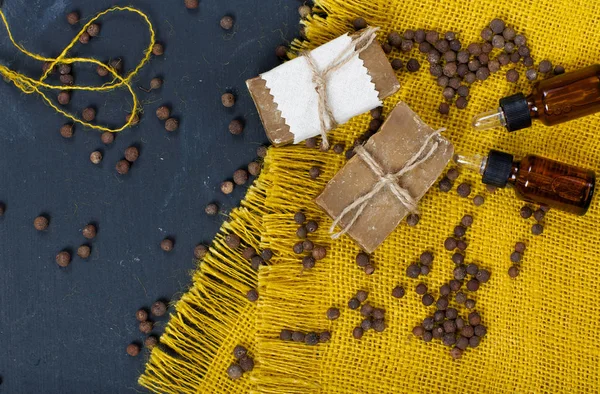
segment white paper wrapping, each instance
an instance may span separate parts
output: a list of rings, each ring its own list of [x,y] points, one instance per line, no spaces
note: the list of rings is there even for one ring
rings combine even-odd
[[[294,144],[320,134],[320,116],[318,106],[318,97],[313,80],[313,74],[303,55],[261,75],[274,98],[274,101],[294,136]],[[367,69],[356,52],[350,61],[338,70],[328,76],[327,84],[328,101],[337,124],[343,124],[353,117],[368,111],[382,104],[375,86],[372,82]],[[351,45],[352,39],[347,33],[315,49],[311,53],[317,68],[322,70]],[[325,119],[330,130],[329,120]]]

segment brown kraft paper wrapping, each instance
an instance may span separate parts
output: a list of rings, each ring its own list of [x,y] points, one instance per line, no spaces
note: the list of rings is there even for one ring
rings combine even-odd
[[[275,146],[282,146],[294,143],[294,137],[279,110],[278,106],[262,78],[259,76],[248,80],[247,79],[246,84],[254,101],[268,138],[271,143]],[[387,57],[383,51],[379,43],[375,40],[363,51],[359,54],[359,58],[363,61],[364,65],[367,70],[378,93],[379,100],[382,100],[398,91],[400,87],[399,83]],[[352,37],[359,34],[359,32],[350,36]]]
[[[400,102],[387,117],[379,132],[369,139],[364,148],[382,168],[386,174],[400,171],[405,165],[420,149],[428,136],[436,132],[421,120],[405,103]],[[369,200],[366,207],[355,223],[347,230],[347,234],[358,243],[365,252],[372,253],[400,223],[409,211],[389,189],[385,187]],[[361,158],[355,156],[333,177],[315,201],[327,214],[335,220],[343,210],[357,199],[370,192],[379,179]],[[417,203],[422,198],[440,175],[453,155],[453,145],[442,136],[436,136],[429,143],[437,141],[439,145],[432,156],[398,179],[399,185],[408,191]],[[344,229],[357,211],[353,210],[339,221],[339,226]]]

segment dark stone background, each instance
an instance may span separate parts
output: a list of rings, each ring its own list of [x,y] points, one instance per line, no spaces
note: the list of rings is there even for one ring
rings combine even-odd
[[[74,139],[64,140],[58,132],[65,119],[57,114],[36,95],[25,95],[10,83],[0,83],[0,200],[7,205],[0,225],[0,393],[112,393],[142,390],[136,383],[147,354],[132,359],[124,351],[129,342],[143,340],[134,316],[136,310],[159,299],[176,299],[191,283],[190,272],[194,269],[193,248],[198,242],[210,243],[225,216],[206,217],[203,206],[217,200],[225,212],[238,205],[247,187],[238,187],[230,197],[220,194],[219,183],[255,158],[255,148],[267,141],[244,81],[279,64],[273,49],[298,33],[298,0],[202,0],[198,11],[188,11],[181,0],[72,0],[4,0],[3,7],[16,40],[30,50],[48,56],[56,56],[78,31],[66,23],[65,15],[76,8],[85,19],[110,6],[131,4],[148,13],[166,50],[164,57],[152,59],[135,80],[136,89],[146,111],[139,126],[119,134],[113,145],[107,147],[100,143],[99,132],[76,127]],[[141,19],[130,14],[114,14],[102,19],[102,34],[86,46],[77,45],[72,55],[93,56],[103,60],[123,56],[126,69],[135,66],[149,38]],[[91,104],[98,108],[98,121],[115,126],[123,122],[132,101],[122,90],[116,93],[75,93],[68,109],[77,112]],[[75,257],[67,269],[59,269],[53,258],[64,247],[74,252],[85,241],[80,231],[89,221],[98,223],[98,235],[92,242],[92,255],[88,262]],[[37,78],[42,67],[13,49],[2,26],[0,36],[0,63]],[[163,103],[170,104],[182,125],[176,133],[168,134],[153,113]],[[128,145],[140,146],[140,157],[127,176],[117,176],[114,167]],[[90,65],[78,65],[73,69],[77,84],[96,84],[101,80]],[[137,89],[159,74],[165,78],[163,90],[147,94]],[[236,116],[247,120],[244,134],[236,137],[228,132],[227,125]],[[33,228],[33,219],[44,212],[52,219],[49,229],[41,234]],[[236,18],[234,34],[226,34],[219,26],[219,19],[227,13]],[[237,93],[238,103],[228,110],[220,104],[220,95],[227,90]],[[167,254],[159,248],[160,240],[171,235],[176,241],[174,252]],[[105,156],[101,166],[94,166],[87,157],[98,148]],[[164,317],[157,332],[167,323]]]

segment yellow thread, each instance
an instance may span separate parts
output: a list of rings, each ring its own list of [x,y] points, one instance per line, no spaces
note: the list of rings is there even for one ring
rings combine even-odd
[[[139,10],[131,7],[112,7],[98,14],[87,22],[57,58],[49,58],[30,52],[16,42],[6,19],[4,12],[0,9],[0,16],[6,28],[11,43],[22,53],[33,59],[44,62],[49,62],[49,66],[40,79],[35,79],[11,70],[4,65],[0,65],[0,73],[24,93],[29,94],[37,93],[58,113],[70,119],[87,127],[105,132],[120,132],[132,125],[135,116],[130,116],[122,127],[114,129],[88,123],[56,106],[52,101],[41,89],[63,90],[108,91],[125,86],[131,95],[133,102],[132,114],[137,114],[140,104],[132,86],[131,81],[139,72],[144,65],[149,61],[155,41],[155,32],[152,24],[146,14]],[[147,24],[150,35],[150,44],[144,52],[144,57],[132,71],[125,77],[120,76],[113,68],[102,62],[92,58],[83,58],[79,57],[67,58],[67,54],[77,43],[82,34],[86,32],[87,28],[104,15],[120,11],[132,12],[139,15]],[[45,80],[58,63],[70,64],[77,63],[90,63],[105,67],[113,77],[113,81],[99,86],[54,85],[46,83]]]

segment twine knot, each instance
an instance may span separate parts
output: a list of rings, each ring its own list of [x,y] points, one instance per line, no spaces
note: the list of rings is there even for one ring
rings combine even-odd
[[[418,205],[415,199],[406,188],[400,186],[399,181],[401,177],[432,157],[440,144],[437,140],[427,149],[430,141],[447,129],[443,128],[432,133],[427,137],[417,153],[411,157],[399,171],[392,173],[386,173],[381,166],[363,146],[356,147],[355,151],[358,157],[365,162],[370,169],[378,178],[371,191],[358,198],[341,212],[333,222],[330,228],[330,233],[333,233],[336,225],[353,210],[356,210],[352,218],[344,228],[330,237],[333,239],[337,239],[347,232],[355,223],[361,215],[371,199],[382,189],[387,188],[400,202],[410,213],[418,213]]]

